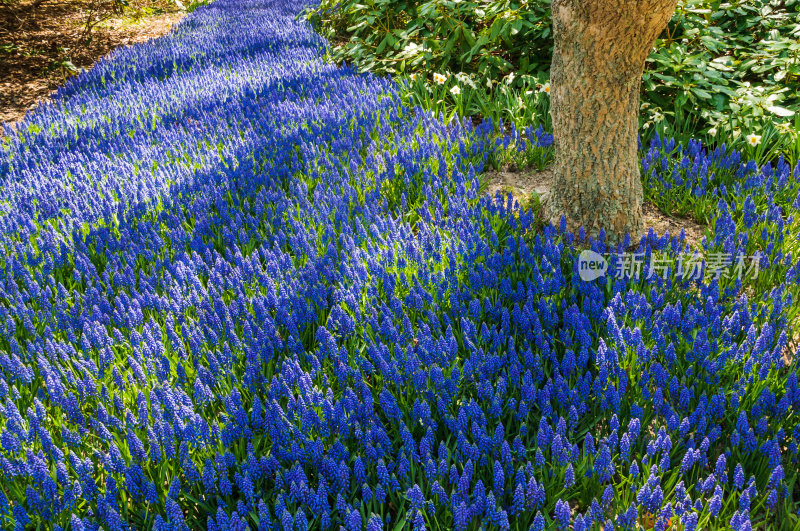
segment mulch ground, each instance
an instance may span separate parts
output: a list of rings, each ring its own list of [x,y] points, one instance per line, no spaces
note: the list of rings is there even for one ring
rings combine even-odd
[[[0,122],[16,123],[41,101],[46,98],[69,77],[82,68],[89,68],[99,59],[115,48],[140,42],[165,34],[186,13],[165,0],[131,2],[122,15],[105,10],[109,1],[87,0],[0,0]],[[90,16],[95,26],[87,33],[86,28]]]

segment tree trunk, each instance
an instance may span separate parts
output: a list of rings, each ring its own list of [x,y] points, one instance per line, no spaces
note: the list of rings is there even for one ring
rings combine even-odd
[[[569,229],[576,232],[582,225],[588,235],[595,236],[604,228],[610,241],[619,241],[628,232],[635,238],[642,229],[642,188],[637,152],[639,97],[644,63],[656,39],[674,12],[678,0],[552,0],[552,13],[555,45],[551,69],[551,113],[553,121],[555,148],[554,181],[546,205],[547,216],[557,225],[564,214]]]

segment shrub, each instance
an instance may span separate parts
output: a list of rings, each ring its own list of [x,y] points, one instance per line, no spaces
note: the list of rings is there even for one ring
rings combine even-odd
[[[671,129],[684,133],[685,139],[701,134],[743,147],[747,133],[763,134],[764,128],[777,127],[788,133],[792,128],[791,117],[800,106],[800,43],[796,42],[800,33],[800,2],[696,0],[683,0],[648,60],[643,85],[643,124],[653,126],[664,118]],[[552,46],[549,0],[514,1],[434,0],[425,2],[397,1],[323,0],[306,14],[332,42],[331,55],[335,60],[355,63],[361,70],[399,75],[413,73],[430,79],[431,73],[463,72],[472,76],[472,84],[484,90],[490,81],[494,98],[468,112],[483,115],[491,107],[502,109],[521,106],[510,100],[500,81],[511,78],[511,88],[524,92],[547,80]],[[793,138],[774,138],[774,148],[782,151]],[[644,133],[649,141],[654,127]]]

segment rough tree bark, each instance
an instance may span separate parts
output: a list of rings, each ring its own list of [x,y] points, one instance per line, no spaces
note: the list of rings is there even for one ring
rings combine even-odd
[[[611,241],[617,241],[627,233],[636,236],[642,228],[642,187],[637,155],[639,97],[644,63],[657,37],[666,25],[675,9],[678,0],[552,0],[552,13],[555,45],[551,69],[551,106],[555,143],[554,183],[545,204],[548,217],[557,225],[563,213],[570,230],[576,231],[583,225],[587,235],[596,236],[602,227]]]

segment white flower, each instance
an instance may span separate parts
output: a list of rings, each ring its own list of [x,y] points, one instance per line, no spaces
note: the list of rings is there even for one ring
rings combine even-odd
[[[506,83],[507,85],[511,85],[515,77],[515,76],[514,72],[511,72],[506,78]]]
[[[407,54],[411,54],[415,52],[419,49],[419,46],[414,42],[410,42],[405,46],[404,51]]]
[[[717,129],[715,128],[711,128],[708,132],[709,135],[712,136],[716,136],[717,132]]]
[[[746,139],[749,144],[754,147],[760,144],[761,142],[761,138],[763,138],[759,135],[751,134],[746,136]]]
[[[489,78],[487,78],[487,86],[490,90],[492,87],[492,80]]]
[[[467,74],[463,72],[459,72],[454,75],[454,76],[458,82],[465,83],[469,79],[468,74]]]
[[[433,73],[433,79],[436,84],[441,85],[445,83],[448,77],[444,75],[439,73]]]
[[[545,83],[544,83],[539,90],[539,92],[543,93],[550,94],[551,90],[551,86],[549,81]]]
[[[477,88],[475,84],[469,75],[463,72],[459,72],[461,73],[456,74],[456,78],[462,83],[474,89],[476,89]]]
[[[475,14],[479,17],[481,18],[485,17],[486,13],[483,9],[478,8],[478,9],[475,10]]]
[[[454,85],[450,90],[450,91],[452,94],[457,96],[458,95],[461,93],[461,90],[459,86],[458,85]]]
[[[410,75],[409,73],[409,77],[412,81],[416,81],[418,77],[418,74],[416,73],[411,73]]]
[[[533,93],[532,92],[531,90],[526,90],[525,93],[525,95],[529,95]]]
[[[653,116],[653,121],[656,123],[658,123],[664,120],[664,115],[659,112],[656,112]]]

